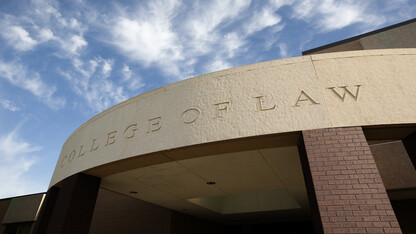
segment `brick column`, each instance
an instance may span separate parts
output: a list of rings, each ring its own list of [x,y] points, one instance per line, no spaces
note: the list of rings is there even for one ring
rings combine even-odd
[[[79,173],[65,179],[62,182],[58,196],[55,203],[51,218],[49,221],[46,233],[57,234],[71,234],[78,233],[76,234],[88,233],[93,214],[100,183],[100,178],[95,177]]]
[[[58,187],[52,186],[48,191],[42,204],[41,210],[40,211],[36,222],[35,223],[33,234],[42,234],[46,233],[47,228],[52,215],[53,210],[60,190]]]
[[[301,146],[299,150],[302,160],[308,164],[305,173],[305,181],[308,187],[315,190],[308,189],[308,195],[316,198],[315,203],[317,207],[314,208],[313,200],[311,206],[312,211],[318,213],[324,233],[402,233],[373,158],[361,127],[349,127],[347,128],[335,128],[303,131],[304,152]],[[307,179],[309,173],[311,180]]]

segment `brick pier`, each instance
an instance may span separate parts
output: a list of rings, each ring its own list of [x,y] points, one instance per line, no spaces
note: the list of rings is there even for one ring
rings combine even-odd
[[[337,128],[302,131],[304,144],[300,143],[300,152],[302,160],[307,163],[305,175],[309,196],[317,198],[311,202],[311,206],[315,213],[315,217],[322,225],[316,232],[333,233],[402,233],[374,160],[361,127],[349,127],[345,128]]]

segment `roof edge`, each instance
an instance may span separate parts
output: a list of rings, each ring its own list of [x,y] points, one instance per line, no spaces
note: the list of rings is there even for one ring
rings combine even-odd
[[[329,48],[343,44],[357,40],[362,38],[392,29],[402,26],[412,23],[416,22],[416,18],[414,18],[409,20],[392,25],[379,29],[369,32],[352,37],[335,42],[308,50],[302,52],[302,55],[308,55],[315,52],[325,49]]]

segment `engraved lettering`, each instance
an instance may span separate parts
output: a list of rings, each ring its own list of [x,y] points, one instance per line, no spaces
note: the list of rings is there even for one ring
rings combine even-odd
[[[125,128],[122,136],[117,136],[118,130],[107,132],[107,137],[106,141],[99,136],[91,141],[91,147],[89,143],[83,142],[84,144],[79,146],[79,150],[77,153],[76,148],[71,151],[70,154],[62,155],[61,168],[65,167],[69,162],[70,166],[75,157],[82,157],[88,154],[88,146],[90,146],[90,152],[97,150],[100,146],[107,146],[113,144],[117,141],[117,137],[128,139],[135,137],[136,132],[140,133],[137,123],[121,125]],[[360,89],[362,85],[354,85],[348,86],[344,85],[342,86],[326,87],[334,93],[343,103],[347,99],[353,98],[356,102],[358,100]],[[277,103],[272,101],[265,95],[255,95],[248,98],[255,98],[256,107],[255,111],[258,112],[276,110]],[[197,121],[201,116],[202,111],[196,107],[191,107],[182,112],[179,121],[183,121],[184,124],[191,124]],[[231,105],[231,101],[226,101],[213,104],[214,108],[214,119],[219,118],[227,117],[228,112],[232,111],[235,107]],[[299,107],[303,105],[319,105],[319,103],[303,90],[301,90],[297,99],[293,107]],[[148,119],[149,124],[147,133],[155,132],[161,129],[161,118],[163,117],[159,116],[154,118]],[[254,109],[254,102],[252,107],[248,108],[252,110]],[[122,127],[119,130],[119,135],[121,134]],[[97,143],[97,138],[101,140]]]
[[[137,123],[135,123],[130,125],[124,130],[124,134],[122,134],[126,137],[125,138],[129,139],[134,137],[135,133],[138,129],[137,127]]]
[[[199,109],[195,108],[189,108],[182,113],[181,117],[183,121],[185,124],[189,124],[194,122],[199,118],[200,114],[201,113]]]
[[[91,152],[98,149],[99,148],[99,144],[98,146],[97,144],[95,148],[95,141],[98,139],[93,139],[93,140],[90,152]]]
[[[302,90],[294,106],[292,107],[300,107],[299,102],[308,101],[312,103],[310,105],[320,104],[314,100],[307,94]]]
[[[61,168],[62,168],[66,165],[64,163],[66,158],[68,158],[68,156],[65,156],[62,160],[61,164]]]
[[[268,107],[268,108],[263,106],[264,101],[264,97],[266,96],[256,96],[258,97],[253,97],[257,99],[257,111],[266,111],[275,109],[276,105],[271,106],[273,107]]]
[[[82,152],[84,145],[81,145],[80,148],[78,156],[79,157],[83,156],[85,153],[86,152]]]
[[[76,154],[76,150],[73,150],[70,154],[68,160],[70,162],[73,160]]]
[[[147,132],[148,133],[157,131],[162,128],[160,123],[161,117],[155,117],[157,118],[153,118],[148,120],[149,122],[149,128]]]
[[[114,131],[107,134],[108,135],[107,138],[107,143],[104,145],[106,146],[110,145],[114,143],[115,143],[116,140],[115,137],[117,131]]]
[[[339,89],[343,89],[344,91],[342,95],[336,90],[334,89],[337,87],[329,87],[326,89],[329,89],[333,91],[337,96],[338,97],[344,102],[345,98],[345,97],[347,93],[354,98],[355,101],[357,101],[359,92],[359,90],[362,85],[353,85],[358,88],[356,88],[355,94],[353,94],[347,87],[349,86],[338,86]]]
[[[227,102],[223,102],[214,104],[215,108],[215,114],[214,119],[217,118],[221,118],[223,117],[222,112],[227,112],[228,110],[228,106],[229,108],[230,103],[228,100]]]

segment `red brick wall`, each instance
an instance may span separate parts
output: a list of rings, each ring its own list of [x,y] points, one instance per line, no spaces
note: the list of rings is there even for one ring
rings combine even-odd
[[[350,127],[348,128],[341,128],[323,129],[303,131],[303,139],[306,151],[306,156],[309,166],[317,203],[324,233],[402,233],[381,179],[372,155],[361,127]]]
[[[132,234],[136,233],[151,234],[170,234],[171,216],[171,211],[168,209],[133,198],[104,189],[100,189],[98,194],[94,213],[89,232],[91,234],[111,234],[115,233]]]
[[[37,221],[35,222],[34,229],[32,234],[43,234],[47,232],[48,227],[54,208],[57,198],[59,194],[60,188],[56,187],[57,186],[52,186],[47,192],[40,210]]]
[[[100,178],[80,173],[78,173],[63,180],[61,186],[57,195],[55,204],[54,204],[52,213],[48,222],[46,233],[49,234],[75,234],[73,233],[81,234],[83,233],[88,234],[89,229],[94,210],[96,199],[101,179]]]
[[[149,234],[205,234],[212,233],[219,234],[223,233],[223,229],[222,225],[211,222],[184,214],[156,205],[137,199],[120,194],[104,189],[100,189],[98,195],[93,217],[89,233],[92,234],[111,234],[115,233],[132,234],[138,233]]]

